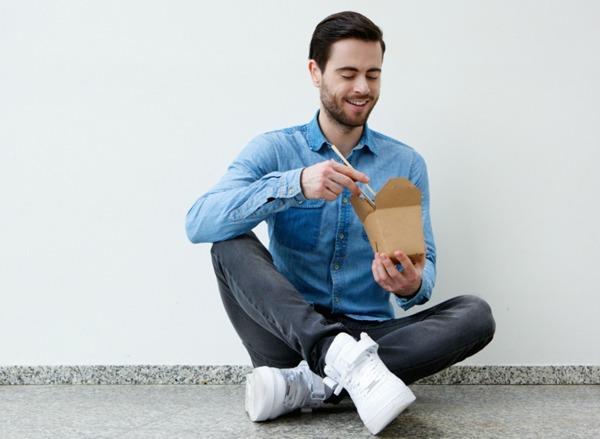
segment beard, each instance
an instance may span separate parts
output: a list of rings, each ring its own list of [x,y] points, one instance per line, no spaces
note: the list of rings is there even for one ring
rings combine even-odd
[[[351,99],[369,99],[369,102],[365,105],[370,107],[360,114],[349,115],[345,112],[343,107],[344,103],[344,98],[341,98],[341,102],[337,102],[335,96],[330,93],[325,83],[322,83],[320,90],[320,98],[324,108],[329,118],[336,122],[341,126],[349,130],[354,128],[363,126],[366,122],[378,99],[378,98],[371,95],[359,96],[352,96]]]

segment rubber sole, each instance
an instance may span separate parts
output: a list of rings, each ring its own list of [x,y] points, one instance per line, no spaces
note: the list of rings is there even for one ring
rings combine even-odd
[[[363,422],[369,431],[374,435],[378,434],[380,432],[411,404],[417,399],[410,389],[407,386],[404,391],[389,401],[373,416],[367,420],[363,419]]]

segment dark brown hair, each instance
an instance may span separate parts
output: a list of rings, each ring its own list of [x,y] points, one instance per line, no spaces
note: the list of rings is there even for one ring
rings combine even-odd
[[[359,13],[351,11],[345,11],[328,16],[319,23],[314,30],[310,44],[309,53],[309,59],[314,59],[321,70],[324,71],[329,58],[331,45],[340,40],[349,38],[353,38],[365,41],[379,41],[382,49],[382,56],[385,51],[385,47],[382,30],[368,18]]]

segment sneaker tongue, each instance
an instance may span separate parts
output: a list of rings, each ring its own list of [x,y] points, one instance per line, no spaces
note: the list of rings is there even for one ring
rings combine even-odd
[[[365,334],[363,333],[360,340],[356,341],[352,339],[352,343],[346,343],[335,358],[334,358],[332,363],[327,363],[339,368],[338,372],[343,373],[349,372],[346,368],[351,369],[363,361],[366,355],[370,352],[376,352],[378,344]]]
[[[356,343],[356,341],[353,337],[346,333],[340,333],[335,337],[326,354],[325,359],[326,364],[333,364],[341,351],[347,345],[351,343]]]

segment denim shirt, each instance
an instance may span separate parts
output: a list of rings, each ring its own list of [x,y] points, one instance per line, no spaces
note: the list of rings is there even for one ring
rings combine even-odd
[[[422,214],[426,251],[426,260],[419,292],[407,299],[390,294],[375,282],[371,269],[374,254],[362,224],[352,208],[350,201],[351,192],[346,188],[333,202],[320,199],[306,199],[301,191],[300,176],[302,169],[328,159],[333,159],[341,163],[320,129],[317,113],[310,123],[263,134],[253,139],[241,152],[218,183],[196,201],[186,215],[186,233],[193,243],[222,241],[249,231],[264,220],[268,223],[269,247],[275,266],[310,303],[329,309],[331,313],[342,314],[361,320],[386,320],[394,317],[390,296],[405,310],[429,300],[434,286],[436,253],[429,212],[429,194],[427,170],[424,160],[414,149],[398,141],[372,130],[366,125],[358,143],[347,158],[353,167],[369,176],[371,187],[378,192],[389,178],[400,176],[407,178],[422,191]]]

